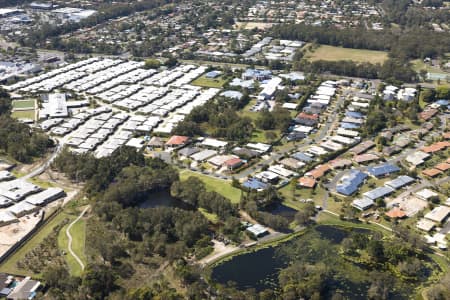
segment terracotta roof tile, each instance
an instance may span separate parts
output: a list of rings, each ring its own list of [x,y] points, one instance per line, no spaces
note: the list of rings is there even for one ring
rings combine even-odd
[[[316,182],[316,180],[312,178],[306,177],[301,177],[298,181],[298,182],[301,186],[309,188],[313,188],[315,186]]]

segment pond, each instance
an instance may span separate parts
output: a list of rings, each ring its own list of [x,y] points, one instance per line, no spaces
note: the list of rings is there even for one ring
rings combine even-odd
[[[371,272],[366,267],[344,260],[338,253],[341,242],[353,232],[365,234],[373,234],[367,229],[347,229],[338,227],[318,225],[301,235],[281,244],[236,256],[224,262],[213,268],[211,276],[213,281],[223,284],[232,282],[239,289],[253,288],[257,291],[268,289],[278,290],[279,286],[278,278],[280,271],[293,263],[300,262],[313,265],[320,264],[331,266],[334,275],[327,282],[329,297],[338,289],[345,298],[354,299],[367,299],[367,292],[370,286]],[[395,280],[395,291],[390,294],[397,299],[408,299],[411,291],[418,284],[401,282],[400,280]]]
[[[279,259],[275,254],[275,247],[270,247],[268,248],[264,248],[255,252],[239,255],[234,257],[230,260],[214,268],[212,276],[213,280],[223,284],[225,284],[230,281],[234,282],[239,289],[243,289],[254,288],[259,291],[268,288],[275,288],[278,286],[277,281],[278,274],[280,269],[285,267],[289,264],[282,259]]]
[[[265,211],[269,212],[275,215],[278,215],[284,217],[290,221],[290,222],[294,221],[295,215],[298,211],[290,207],[284,205],[280,203],[276,203],[266,207],[264,210]]]
[[[139,204],[139,208],[145,208],[166,207],[173,207],[190,210],[192,209],[192,207],[184,202],[171,196],[169,190],[160,190],[149,194],[148,198],[144,201]]]

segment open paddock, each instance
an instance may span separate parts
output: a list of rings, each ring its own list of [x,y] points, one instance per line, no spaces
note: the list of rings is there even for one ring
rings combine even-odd
[[[375,64],[378,63],[382,63],[387,60],[388,57],[387,52],[382,51],[378,51],[359,49],[354,49],[331,46],[326,45],[322,45],[316,49],[312,52],[307,52],[305,56],[308,60],[313,61],[323,60],[327,61],[331,61],[350,60],[358,63],[367,62]]]
[[[225,85],[227,81],[220,76],[216,78],[208,78],[204,76],[206,75],[203,75],[191,82],[192,85],[203,87],[212,88],[221,88]]]
[[[33,110],[22,110],[20,111],[15,111],[11,113],[11,117],[17,119],[26,119],[35,120],[35,111]]]

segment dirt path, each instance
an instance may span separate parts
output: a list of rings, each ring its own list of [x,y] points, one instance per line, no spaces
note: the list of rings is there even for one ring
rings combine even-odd
[[[214,240],[213,239],[214,247],[214,251],[209,255],[198,261],[200,265],[207,265],[212,262],[222,257],[239,249],[241,249],[239,247],[232,245],[225,245],[221,242]]]
[[[72,237],[70,233],[70,230],[74,224],[80,220],[84,215],[90,207],[88,205],[75,220],[68,226],[66,230],[66,234],[68,238],[68,249],[70,253],[80,265],[82,270],[84,270],[85,267],[83,262],[81,260],[74,252],[72,249]]]

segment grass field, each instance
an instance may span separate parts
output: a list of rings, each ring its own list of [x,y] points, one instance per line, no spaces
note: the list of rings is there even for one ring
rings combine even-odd
[[[203,75],[191,82],[192,85],[211,88],[221,88],[226,84],[227,80],[224,79],[220,76],[216,78],[206,78],[205,75]]]
[[[219,221],[219,217],[216,214],[207,212],[206,209],[202,208],[198,208],[198,209],[205,217],[207,219],[211,222],[215,224]]]
[[[255,28],[258,29],[271,29],[269,28],[273,27],[274,23],[258,22],[236,22],[235,27],[237,28],[250,30]]]
[[[426,63],[424,63],[422,59],[415,59],[417,60],[412,60],[411,62],[414,70],[418,72],[421,70],[426,70],[426,71],[431,73],[448,74],[450,75],[450,74],[442,70],[438,67],[432,66],[430,64]]]
[[[81,219],[71,227],[70,233],[73,239],[72,242],[72,248],[75,253],[82,260],[85,265],[86,263],[85,249],[86,227],[86,220]],[[80,276],[82,272],[81,267],[75,259],[69,252],[68,247],[68,239],[66,234],[66,230],[69,224],[62,228],[58,236],[58,247],[66,253],[65,258],[70,270],[71,276]]]
[[[230,199],[232,203],[239,203],[240,199],[241,191],[237,188],[233,187],[230,182],[225,180],[213,178],[212,177],[200,174],[188,170],[184,170],[180,172],[180,180],[184,180],[191,176],[195,176],[202,180],[205,184],[206,188],[211,191],[214,191]]]
[[[19,119],[28,119],[35,120],[35,111],[33,110],[25,110],[23,111],[15,111],[11,113],[12,118]]]
[[[237,64],[229,63],[215,62],[203,60],[181,60],[179,61],[185,64],[194,64],[211,66],[220,67],[227,67],[232,68],[245,69],[249,67],[249,65],[247,64]],[[258,68],[266,68],[263,66],[258,66]]]
[[[416,72],[420,72],[422,70],[426,70],[426,71],[434,76],[450,76],[450,73],[443,70],[437,66],[431,66],[430,64],[424,63],[421,59],[411,60],[412,67]],[[445,79],[441,79],[439,85],[449,86],[449,84]],[[438,80],[430,80],[426,82],[429,82],[438,85]]]
[[[338,47],[331,46],[325,45],[321,45],[320,47],[314,50],[314,52],[307,52],[305,57],[312,61],[323,60],[330,61],[349,60],[357,62],[383,63],[388,57],[386,52],[382,51],[378,51],[359,49],[354,49]]]
[[[266,131],[257,129],[253,131],[252,136],[250,141],[256,143],[260,142],[261,143],[273,143],[274,141],[267,138],[266,133],[270,131],[273,132],[276,137],[276,139],[275,140],[280,138],[281,134],[281,131],[279,130],[270,130]]]
[[[52,183],[48,181],[42,180],[36,177],[34,177],[28,180],[29,181],[38,186],[44,189],[48,189],[49,188],[54,187],[56,186]]]
[[[42,242],[52,231],[52,230],[66,218],[75,218],[65,213],[59,213],[48,223],[41,228],[26,244],[17,251],[8,259],[0,265],[0,272],[28,276],[32,276],[32,273],[22,269],[17,268],[17,262],[23,260],[25,256],[30,250],[34,248]]]
[[[14,100],[16,101],[12,101],[13,110],[14,109],[23,109],[27,108],[34,109],[35,107],[35,100]]]
[[[355,222],[350,222],[343,220],[342,220],[338,217],[325,212],[321,213],[320,213],[316,220],[318,224],[349,227],[358,228],[363,228],[371,230],[376,231],[389,235],[391,234],[390,232],[386,230],[381,227],[371,224]]]

